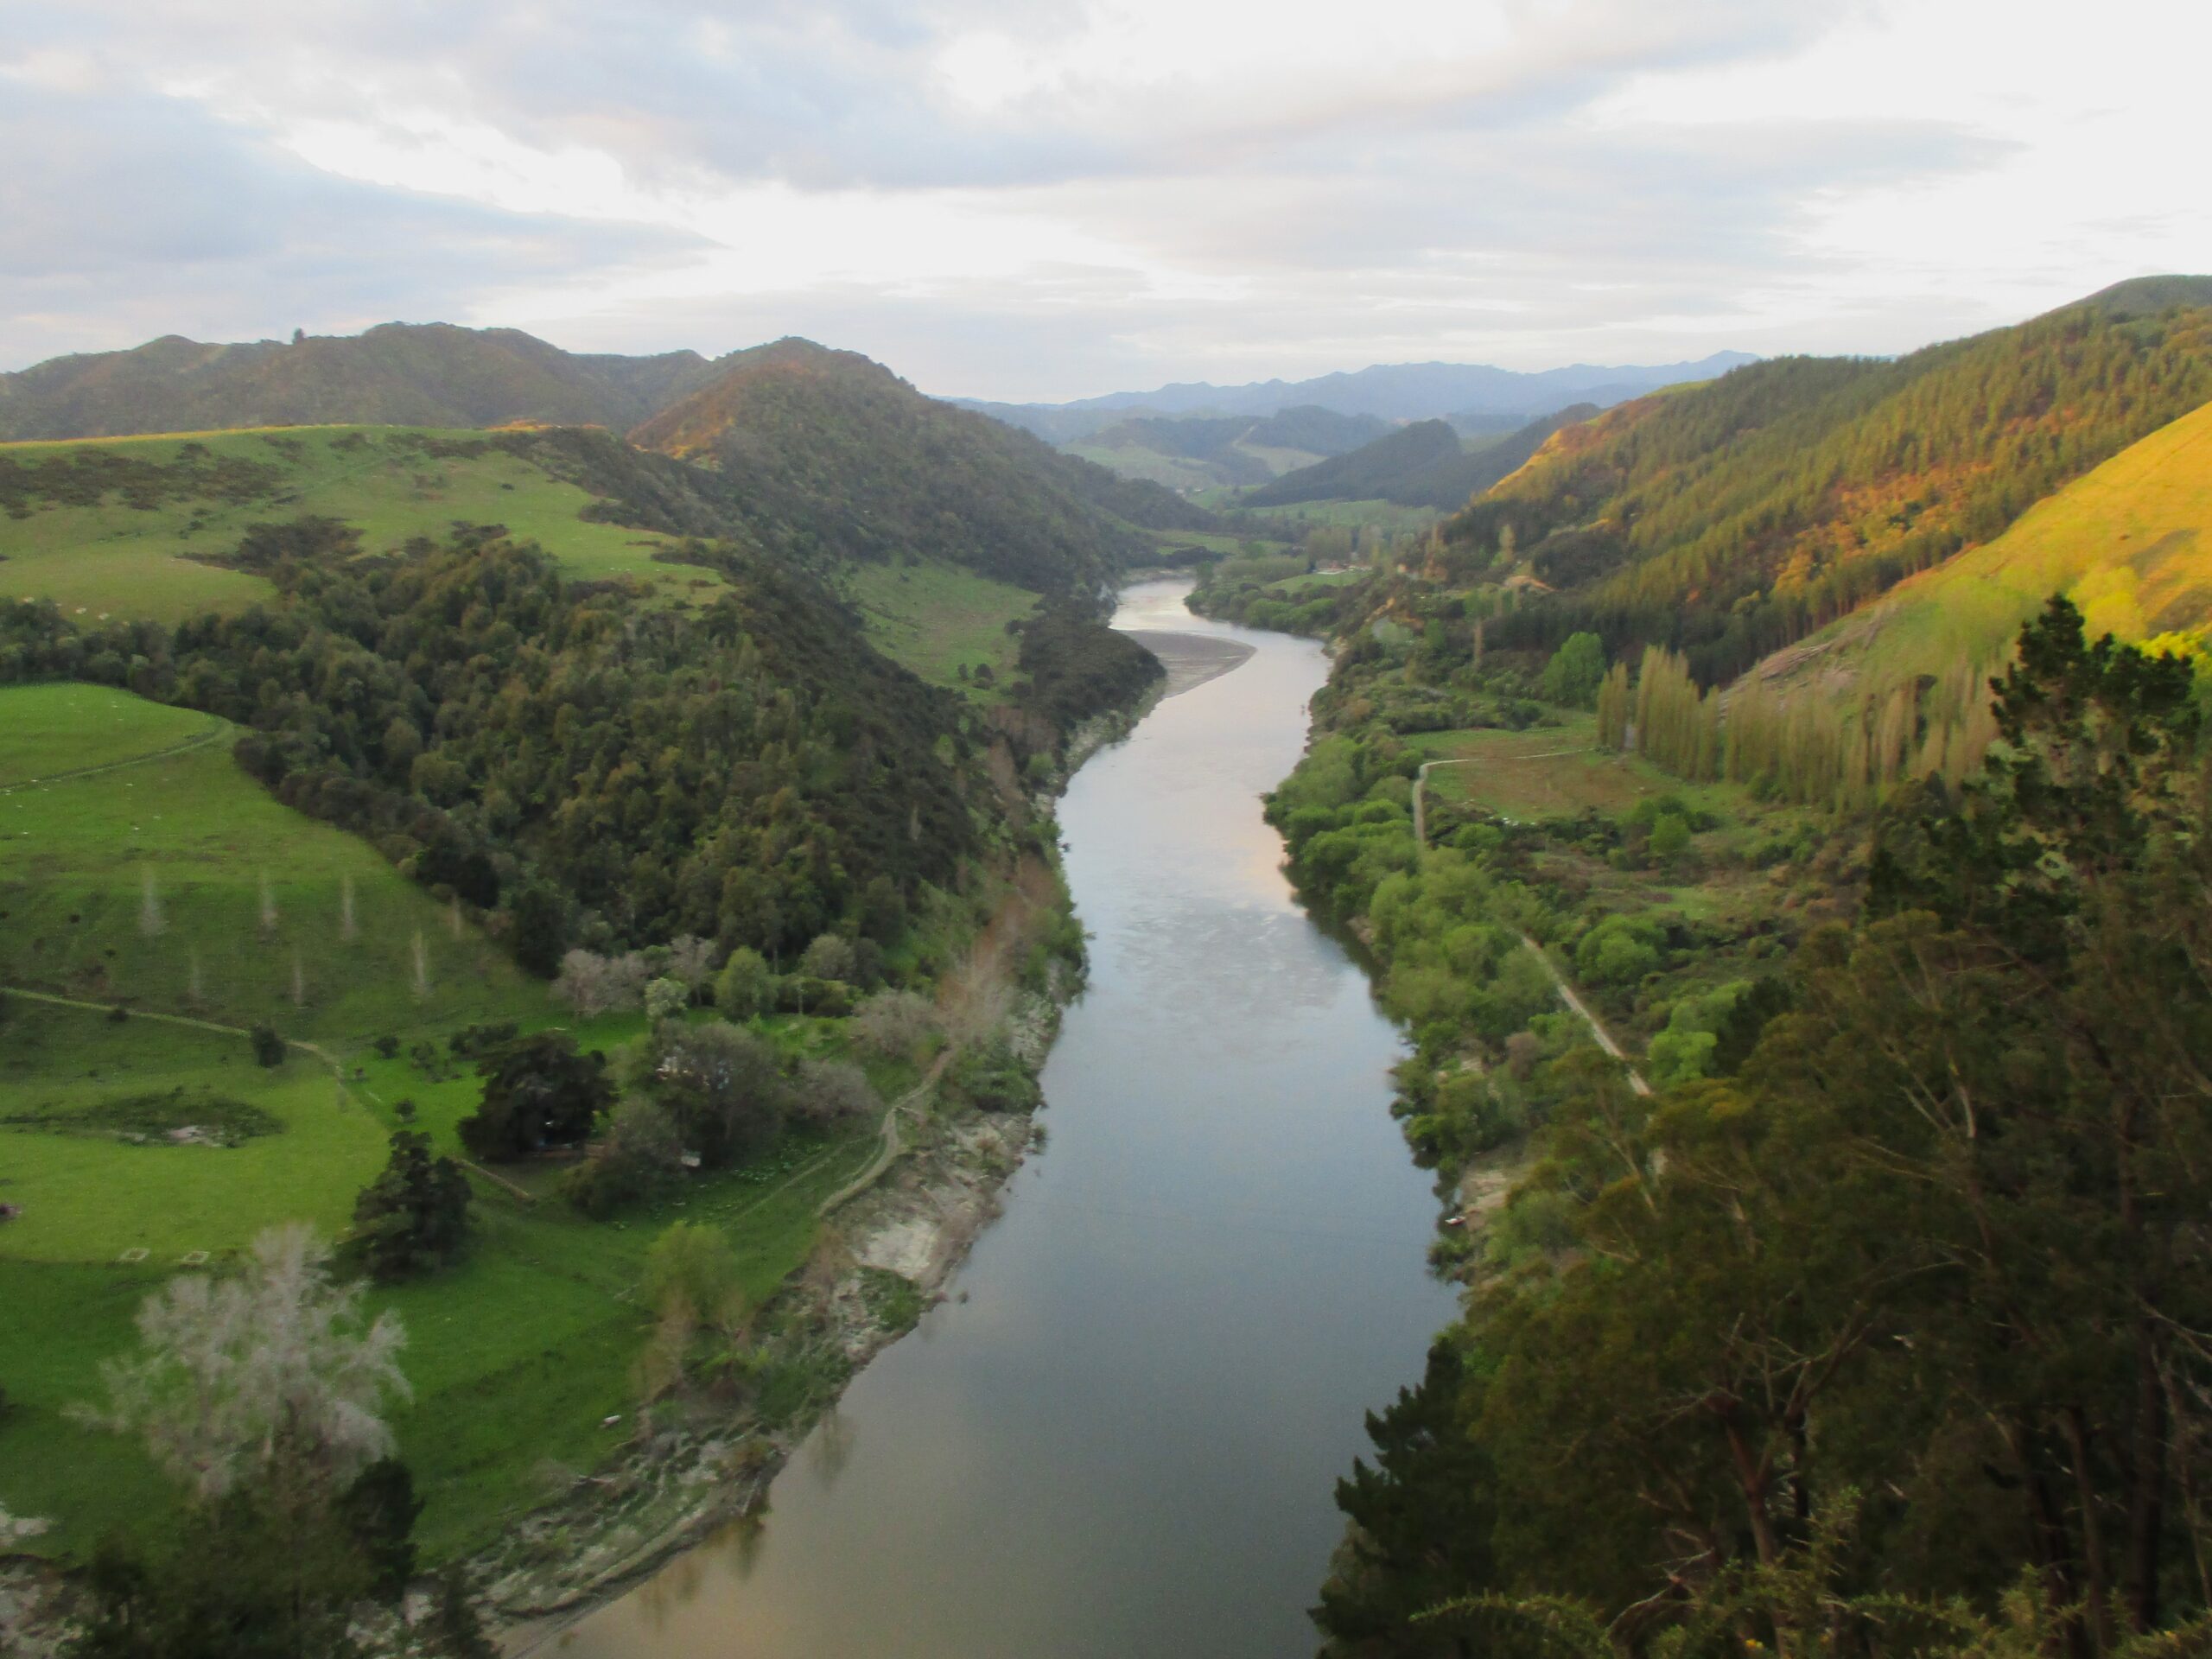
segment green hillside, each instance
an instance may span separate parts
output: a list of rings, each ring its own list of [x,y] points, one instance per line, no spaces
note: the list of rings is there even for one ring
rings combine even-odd
[[[1813,687],[1842,698],[1884,690],[1923,676],[1947,677],[1962,664],[1987,668],[2002,658],[2020,628],[2053,593],[2064,593],[2082,610],[2088,632],[2138,642],[2164,635],[2200,637],[2212,622],[2212,404],[2169,423],[2027,511],[2005,534],[1901,585],[1885,598],[1759,665],[1758,677],[1778,688]]]
[[[1175,489],[1261,484],[1284,474],[1357,448],[1390,430],[1386,423],[1373,416],[1348,416],[1316,406],[1300,406],[1268,416],[1132,416],[1062,446],[1068,453],[1096,462],[1126,477],[1152,480]]]
[[[993,578],[1040,590],[1092,587],[1154,545],[1145,531],[1210,528],[1213,517],[1154,485],[1117,476],[987,417],[925,397],[887,369],[859,355],[788,340],[732,357],[713,384],[637,428],[630,436],[639,447],[710,467],[728,486],[749,536],[760,545],[804,558],[823,552],[849,559],[927,558],[965,566]]]
[[[456,523],[499,525],[545,548],[568,573],[579,577],[637,576],[678,595],[711,575],[655,562],[674,537],[590,516],[612,512],[605,495],[627,480],[609,478],[597,493],[581,485],[583,454],[622,448],[607,435],[502,434],[351,425],[0,446],[0,597],[51,599],[71,615],[117,614],[171,622],[208,610],[235,612],[272,595],[266,575],[235,568],[238,544],[253,525],[321,516],[358,529],[364,555],[393,554],[417,537],[443,538]]]
[[[0,439],[64,438],[337,423],[478,428],[518,421],[627,428],[709,380],[715,365],[690,350],[645,357],[570,354],[520,331],[393,323],[353,336],[302,337],[289,343],[207,344],[170,335],[130,350],[60,357],[0,378]]]
[[[1493,644],[1545,650],[1579,629],[1598,632],[1615,652],[1655,642],[1682,650],[1700,679],[1728,678],[1918,572],[1996,537],[2035,502],[2212,397],[2212,308],[2121,316],[2099,304],[2087,304],[1893,360],[1789,358],[1748,365],[1714,381],[1623,405],[1559,435],[1535,460],[1443,526],[1436,570],[1446,582],[1470,585],[1517,575],[1550,595],[1498,625]]]
[[[1287,474],[1245,496],[1243,505],[1259,509],[1326,500],[1382,500],[1406,507],[1455,510],[1522,467],[1554,431],[1597,415],[1596,405],[1583,404],[1546,416],[1503,438],[1469,443],[1446,421],[1415,422],[1354,450]]]

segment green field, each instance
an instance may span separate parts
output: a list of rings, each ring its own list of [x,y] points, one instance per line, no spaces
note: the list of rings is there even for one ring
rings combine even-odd
[[[482,441],[483,433],[357,426],[334,426],[0,445],[0,461],[29,465],[90,451],[171,467],[187,444],[199,444],[210,459],[274,469],[245,499],[226,499],[213,493],[134,508],[111,493],[97,505],[41,504],[22,518],[0,516],[0,598],[51,598],[71,613],[127,615],[170,622],[209,610],[239,611],[271,591],[264,578],[203,562],[233,550],[248,525],[316,514],[342,520],[361,531],[366,553],[393,551],[414,536],[444,537],[456,522],[505,524],[515,537],[537,540],[571,573],[592,578],[626,574],[652,581],[680,596],[694,584],[716,585],[708,573],[654,562],[669,537],[579,517],[594,498],[581,487],[550,476],[534,461],[492,447],[474,456],[434,455],[429,441]]]
[[[868,644],[930,683],[992,697],[963,680],[959,671],[988,665],[999,687],[1012,681],[1020,642],[1007,626],[1028,615],[1039,601],[1035,594],[957,567],[929,562],[909,564],[868,563],[849,566],[840,579],[861,610]]]
[[[1993,667],[2024,622],[2056,592],[2064,592],[2081,607],[2091,637],[2107,632],[2133,641],[2173,634],[2200,637],[2212,622],[2212,404],[2151,434],[2028,511],[2000,537],[1904,583],[1885,597],[1762,664],[1757,671],[1783,685],[1815,684],[1842,696],[1888,688],[1919,673],[1945,675],[1963,663]]]
[[[1427,530],[1445,515],[1433,507],[1409,507],[1383,499],[1351,501],[1319,501],[1268,510],[1277,523],[1299,527],[1316,525],[1357,529],[1372,528],[1388,535],[1414,534]]]
[[[121,1001],[240,1026],[267,1020],[289,1034],[358,1045],[402,1027],[543,1014],[543,992],[469,925],[397,873],[362,841],[287,809],[236,766],[223,739],[207,741],[208,716],[147,702],[111,688],[46,684],[0,690],[0,982],[104,1003]],[[98,769],[55,777],[54,768],[80,730]]]
[[[543,992],[487,940],[351,836],[283,808],[235,766],[219,724],[101,687],[48,685],[0,690],[0,983],[101,1005],[87,1009],[0,995],[0,1201],[21,1211],[0,1226],[0,1505],[57,1522],[38,1547],[76,1556],[112,1527],[160,1529],[177,1516],[175,1497],[132,1442],[77,1425],[63,1414],[99,1395],[99,1363],[130,1347],[137,1303],[190,1257],[220,1263],[271,1222],[304,1218],[334,1236],[347,1226],[355,1195],[381,1166],[403,1098],[443,1149],[458,1150],[455,1124],[475,1106],[479,1083],[466,1064],[442,1058],[429,1073],[406,1052],[483,1018],[542,1027],[562,1019]],[[818,1232],[816,1205],[868,1161],[874,1140],[866,1133],[830,1143],[794,1135],[752,1166],[690,1183],[678,1205],[610,1225],[586,1221],[556,1197],[557,1165],[507,1172],[536,1201],[478,1180],[479,1237],[455,1268],[372,1299],[405,1319],[413,1403],[396,1420],[404,1451],[429,1503],[417,1533],[433,1560],[475,1544],[544,1494],[543,1466],[589,1469],[620,1440],[601,1420],[633,1409],[630,1369],[644,1341],[645,1316],[630,1298],[652,1238],[671,1218],[720,1218],[737,1245],[747,1289],[765,1297],[807,1258]],[[315,1045],[264,1071],[241,1033],[261,1019]],[[785,1048],[831,1052],[842,1042],[835,1023],[780,1019],[763,1028]],[[626,1014],[575,1027],[584,1044],[606,1049],[638,1033],[642,1016]],[[368,1045],[387,1034],[401,1044],[389,1059]],[[121,1000],[134,1011],[118,1023],[102,1010]]]

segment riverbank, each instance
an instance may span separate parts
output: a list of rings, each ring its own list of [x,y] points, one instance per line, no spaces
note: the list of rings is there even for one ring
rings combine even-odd
[[[1089,938],[1090,975],[1044,1069],[1050,1151],[1031,1147],[1000,1191],[1005,1211],[975,1239],[951,1296],[925,1314],[918,1338],[882,1350],[775,1481],[766,1524],[733,1526],[563,1633],[563,1659],[639,1659],[678,1652],[744,1651],[753,1659],[895,1652],[908,1659],[1018,1652],[1028,1659],[1120,1659],[1130,1653],[1203,1651],[1217,1659],[1275,1659],[1311,1642],[1304,1611],[1340,1531],[1329,1491],[1361,1443],[1362,1412],[1414,1377],[1452,1294],[1423,1271],[1435,1202],[1387,1114],[1389,1067],[1403,1048],[1344,949],[1296,905],[1280,871],[1281,842],[1262,818],[1260,795],[1296,760],[1326,660],[1312,643],[1260,638],[1186,616],[1177,582],[1125,594],[1122,627],[1229,640],[1251,652],[1236,671],[1158,699],[1126,741],[1092,756],[1058,803],[1066,878]],[[895,1211],[869,1234],[887,1249],[905,1240]]]

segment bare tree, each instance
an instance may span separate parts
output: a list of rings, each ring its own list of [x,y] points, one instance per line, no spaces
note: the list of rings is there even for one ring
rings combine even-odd
[[[667,948],[667,961],[664,971],[667,976],[681,981],[695,997],[714,972],[715,948],[711,941],[689,935],[673,939]]]
[[[341,877],[340,909],[341,938],[347,941],[354,940],[359,933],[353,877],[348,874]]]
[[[140,927],[143,935],[150,938],[162,932],[165,925],[156,873],[149,866],[142,872],[142,904]]]
[[[854,1017],[854,1028],[862,1041],[886,1057],[910,1058],[938,1026],[934,1007],[927,999],[909,990],[884,990],[863,1001]]]
[[[245,1478],[265,1481],[284,1491],[338,1488],[395,1447],[381,1413],[388,1397],[405,1401],[410,1392],[396,1359],[406,1339],[397,1316],[387,1311],[363,1328],[362,1286],[333,1282],[330,1249],[302,1223],[267,1229],[254,1240],[245,1270],[226,1279],[181,1274],[145,1300],[137,1317],[142,1351],[102,1367],[110,1402],[105,1409],[79,1409],[79,1417],[118,1433],[141,1433],[153,1458],[202,1503],[215,1500]]]
[[[273,932],[278,925],[279,914],[271,882],[266,869],[259,873],[258,887],[259,895],[259,924],[264,933]]]

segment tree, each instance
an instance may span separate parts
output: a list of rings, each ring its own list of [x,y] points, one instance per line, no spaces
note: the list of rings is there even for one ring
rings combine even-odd
[[[681,980],[672,977],[664,977],[650,981],[645,990],[645,1006],[649,1023],[657,1026],[680,1018],[690,1003],[690,990]]]
[[[510,1041],[478,1062],[478,1071],[485,1080],[480,1109],[458,1126],[462,1143],[478,1158],[513,1161],[552,1146],[574,1146],[588,1139],[598,1119],[612,1101],[613,1092],[601,1055],[581,1053],[573,1037],[560,1032],[543,1032]]]
[[[273,1068],[283,1065],[286,1053],[286,1045],[283,1039],[270,1027],[265,1024],[255,1024],[249,1032],[250,1041],[256,1063],[265,1068]]]
[[[632,1056],[627,1067],[631,1087],[660,1104],[671,1116],[686,1143],[709,1168],[722,1167],[747,1157],[772,1140],[781,1126],[790,1092],[775,1053],[752,1033],[721,1020],[693,1025],[669,1023],[652,1031]]]
[[[749,947],[740,946],[733,950],[714,982],[715,1006],[728,1020],[750,1020],[769,1006],[772,999],[774,977],[765,958]]]
[[[498,1659],[499,1649],[485,1632],[471,1598],[465,1570],[456,1563],[439,1574],[436,1594],[426,1622],[426,1634],[438,1659]]]
[[[652,1100],[632,1097],[615,1107],[607,1133],[563,1185],[566,1194],[575,1207],[594,1218],[604,1218],[623,1208],[652,1201],[667,1194],[683,1179],[683,1169],[682,1134],[670,1114]]]
[[[100,1427],[141,1433],[154,1460],[204,1503],[219,1498],[245,1479],[285,1489],[339,1487],[394,1449],[391,1435],[380,1414],[386,1400],[410,1396],[397,1361],[406,1338],[397,1315],[386,1312],[364,1325],[359,1285],[340,1286],[330,1276],[331,1250],[302,1224],[268,1229],[255,1238],[244,1271],[224,1279],[183,1274],[144,1300],[137,1318],[142,1352],[102,1366],[109,1404],[81,1414]]]
[[[1662,812],[1655,820],[1650,829],[1648,844],[1652,856],[1663,861],[1671,861],[1688,849],[1691,841],[1691,831],[1686,818],[1678,812]]]
[[[427,1272],[452,1261],[467,1240],[472,1193],[466,1175],[451,1157],[434,1157],[429,1135],[403,1128],[391,1136],[391,1158],[385,1168],[356,1198],[353,1243],[373,1277],[388,1283]]]
[[[834,1132],[874,1120],[883,1104],[861,1068],[849,1062],[802,1060],[793,1096],[792,1114],[797,1120],[822,1132]]]
[[[885,990],[871,995],[854,1014],[854,1029],[862,1042],[886,1058],[911,1058],[937,1028],[936,1009],[927,999],[909,990]]]
[[[1550,701],[1578,708],[1591,706],[1607,675],[1607,663],[1603,643],[1596,634],[1582,631],[1570,635],[1552,656],[1543,670],[1540,683],[1543,696]]]
[[[823,980],[849,981],[854,977],[855,962],[854,948],[850,941],[836,934],[823,934],[815,938],[802,955],[798,966],[800,973]]]

